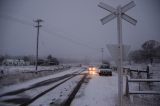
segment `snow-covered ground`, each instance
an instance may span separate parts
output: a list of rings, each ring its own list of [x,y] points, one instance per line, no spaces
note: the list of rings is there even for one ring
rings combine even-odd
[[[84,75],[79,75],[74,77],[70,80],[69,80],[65,83],[59,86],[48,93],[44,95],[35,101],[31,104],[29,105],[34,106],[39,106],[41,105],[46,106],[50,106],[48,105],[55,103],[53,104],[58,104],[62,103],[63,100],[67,98],[69,94],[77,83],[82,77]],[[55,78],[69,74],[76,73],[78,73],[84,71],[84,68],[82,67],[75,67],[65,71],[61,72],[53,75],[47,76],[41,78],[37,78],[29,81],[23,82],[25,83],[17,84],[1,88],[0,91],[0,95],[5,93],[30,87],[31,86],[42,81]],[[54,83],[53,83],[43,86],[36,88],[30,89],[32,90],[27,90],[24,92],[20,93],[16,95],[4,96],[0,97],[0,102],[1,100],[0,106],[3,105],[5,105],[6,106],[6,103],[2,102],[2,101],[10,99],[23,98],[29,99],[33,98],[46,90],[51,88],[69,78],[65,78],[61,80]],[[7,105],[16,106],[17,106],[16,104],[8,103],[7,102]]]
[[[1,76],[10,74],[14,74],[28,72],[35,72],[36,70],[35,71],[35,66],[0,66],[0,71],[3,71],[3,75],[1,72],[0,75]],[[63,65],[51,66],[38,66],[38,70],[37,68],[38,71],[45,70],[51,70],[62,69],[67,67],[71,65],[65,65],[67,64]]]
[[[70,80],[69,80],[65,83],[59,86],[53,90],[49,92],[35,101],[28,106],[41,106],[39,105],[44,106],[60,106],[64,100],[68,98],[68,96],[77,84],[77,83],[82,77],[82,75],[78,76],[77,76],[73,78]]]
[[[127,105],[134,106],[160,106],[160,95],[143,94],[133,94],[135,95],[130,95],[130,99],[125,97],[124,96],[124,101],[126,105],[124,106],[129,106]],[[138,83],[140,82],[130,82],[129,85],[129,90],[132,91],[140,91],[138,90],[145,91],[158,91],[159,93],[160,89],[160,82],[154,82],[149,84],[149,83],[144,82]],[[154,79],[160,79],[160,64],[152,64],[151,66],[150,64],[150,69],[149,73],[151,73],[151,77],[149,78]],[[127,68],[128,67],[135,70],[142,70],[146,71],[147,64],[136,64],[129,66],[128,64]],[[142,79],[147,78],[146,73],[142,73],[141,72],[140,77],[138,77],[137,72],[132,72],[132,78],[139,78],[137,79],[144,78]]]
[[[58,65],[56,66],[38,66],[38,70],[36,72],[35,67],[36,66],[0,66],[0,87],[5,86],[11,85],[14,84],[23,82],[29,80],[40,77],[42,77],[57,73],[63,71],[65,71],[71,67],[73,66],[69,65]]]
[[[59,73],[47,76],[34,79],[27,81],[23,83],[15,84],[14,85],[1,87],[0,90],[0,92],[1,90],[0,95],[7,92],[16,90],[29,87],[30,86],[36,83],[46,80],[53,78],[59,77],[64,75],[74,73],[75,72],[85,70],[82,68],[77,68],[73,67],[73,68],[67,70]]]
[[[103,76],[93,75],[87,84],[83,84],[83,85],[77,94],[75,98],[72,102],[71,106],[115,106],[119,104],[117,102],[118,98],[118,77],[117,73],[113,73],[113,76],[107,76],[109,77]],[[123,89],[124,99],[123,97],[124,106],[160,106],[160,103],[157,101],[160,101],[160,95],[145,95],[143,94],[131,95],[130,98],[129,98],[125,96],[126,82],[125,76],[124,74],[123,81]],[[152,70],[151,71],[153,74],[152,78],[160,78],[160,65],[155,64],[155,65],[152,66]],[[144,64],[137,64],[135,65],[130,66],[128,65],[127,67],[132,69],[141,70],[146,70],[146,65]],[[130,89],[131,90],[138,90],[139,88],[139,83],[131,83],[130,85],[129,83]],[[160,83],[153,83],[155,84],[151,90],[160,91]],[[146,88],[143,83],[142,85],[141,83],[141,90],[145,90]]]
[[[117,106],[118,104],[118,77],[117,72],[113,72],[113,76],[100,76],[98,75],[99,74],[89,75],[82,85],[71,104],[71,106]],[[80,76],[77,76],[71,80],[67,81],[66,83],[62,85],[50,92],[41,97],[32,103],[31,106],[57,106],[61,104],[66,98],[70,93],[76,85],[76,84],[82,77],[82,75],[78,75]],[[124,105],[127,106],[160,106],[160,103],[157,101],[160,101],[160,96],[152,95],[131,95],[130,98],[124,96],[123,101],[124,99]],[[0,92],[0,94],[2,94],[9,91],[27,87],[32,85],[35,83],[52,78],[53,78],[75,72],[78,70],[85,69],[81,67],[75,67],[65,71],[52,75],[41,78],[39,78],[25,82],[25,83],[2,88],[0,91],[3,91],[2,93]],[[47,89],[49,87],[53,86],[60,82],[56,82],[56,83],[49,85],[46,87],[37,88],[29,91],[25,91],[25,95],[31,97],[38,94],[40,92]],[[152,78],[160,78],[160,65],[153,65],[152,70],[153,75]],[[127,67],[134,69],[139,69],[139,70],[143,69],[145,70],[146,65],[141,65],[136,64],[138,65],[126,66]],[[138,90],[139,83],[132,83],[134,84],[129,84],[130,88],[130,90]],[[160,84],[154,83],[154,87],[150,90],[155,90],[160,91]],[[125,79],[126,81],[125,76],[124,74],[123,81],[123,94],[125,94]],[[145,84],[141,84],[141,90],[146,90]],[[24,95],[21,94],[17,96],[20,97]],[[65,80],[64,78],[62,81]]]
[[[118,82],[117,84],[118,78],[117,73],[113,73],[113,76],[100,76],[97,74],[93,75],[90,80],[87,85],[83,85],[80,90],[77,94],[75,98],[72,102],[71,106],[115,106],[117,104],[118,90]]]

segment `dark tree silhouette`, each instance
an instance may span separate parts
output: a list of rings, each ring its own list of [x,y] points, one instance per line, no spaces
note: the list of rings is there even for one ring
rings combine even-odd
[[[50,60],[52,59],[52,55],[50,55],[52,54],[48,55],[47,59]]]
[[[158,41],[152,40],[148,40],[150,41],[147,41],[142,44],[142,48],[144,52],[144,57],[147,59],[149,59],[151,64],[152,64],[154,56],[155,57],[156,57],[156,53],[157,49],[156,49],[160,44]]]
[[[160,42],[159,42],[155,40],[149,40],[145,42],[144,42],[141,47],[143,48],[138,50],[132,51],[130,52],[128,58],[129,56],[129,60],[133,60],[135,62],[143,62],[149,60],[152,65],[154,59],[159,58],[160,60]]]

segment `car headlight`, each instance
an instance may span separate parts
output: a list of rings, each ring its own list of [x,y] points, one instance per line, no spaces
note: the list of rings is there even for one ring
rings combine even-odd
[[[93,70],[95,71],[96,70],[94,66]]]

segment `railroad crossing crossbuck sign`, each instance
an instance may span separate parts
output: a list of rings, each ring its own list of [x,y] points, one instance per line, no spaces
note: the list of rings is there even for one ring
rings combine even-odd
[[[137,20],[134,19],[126,14],[124,13],[126,12],[130,9],[134,7],[135,6],[137,5],[132,1],[133,2],[131,2],[124,6],[120,8],[119,6],[119,9],[122,11],[118,11],[118,7],[117,9],[114,8],[104,3],[100,2],[98,6],[110,12],[111,12],[111,14],[101,19],[101,21],[103,25],[110,21],[111,20],[117,17],[118,17],[119,12],[120,12],[121,18],[122,18],[128,22],[134,25],[136,25],[137,21]]]
[[[101,2],[97,5],[103,9],[107,10],[108,11],[112,13],[107,16],[101,19],[101,21],[103,25],[117,17],[117,23],[118,39],[118,50],[119,48],[118,52],[119,56],[118,54],[118,60],[117,58],[118,62],[118,96],[119,106],[123,106],[123,98],[122,100],[123,95],[122,97],[123,91],[123,75],[122,77],[123,71],[123,67],[122,62],[123,62],[122,58],[123,52],[122,44],[123,46],[122,37],[122,19],[123,19],[128,22],[134,25],[136,25],[137,21],[131,17],[124,13],[126,12],[135,6],[135,4],[132,0],[131,2],[122,7],[120,6],[117,7],[117,9],[113,8],[113,7]]]

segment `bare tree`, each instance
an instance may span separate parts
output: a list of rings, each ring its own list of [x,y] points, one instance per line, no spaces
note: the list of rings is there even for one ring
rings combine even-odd
[[[150,60],[151,65],[152,64],[154,56],[155,58],[156,56],[156,54],[157,48],[160,44],[158,41],[152,40],[151,40],[144,42],[142,45],[142,50],[143,48],[145,58]]]
[[[52,55],[51,54],[47,56],[47,59],[50,60],[52,59]]]

